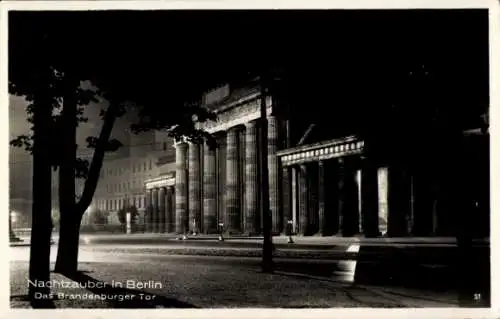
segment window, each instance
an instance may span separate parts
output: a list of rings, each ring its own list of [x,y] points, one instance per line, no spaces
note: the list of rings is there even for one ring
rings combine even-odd
[[[119,193],[121,190],[121,184],[118,184],[117,187]]]
[[[135,168],[135,163],[134,165],[133,163],[132,168],[133,173],[135,173],[136,169]]]
[[[144,162],[144,171],[148,170],[147,169],[147,164],[148,163]]]
[[[163,142],[163,150],[165,151],[167,148],[167,143],[165,142]]]
[[[152,161],[150,158],[149,163],[149,170],[152,170]]]

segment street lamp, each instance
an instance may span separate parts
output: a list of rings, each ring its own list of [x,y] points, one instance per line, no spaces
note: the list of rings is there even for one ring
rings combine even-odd
[[[263,242],[262,265],[262,271],[266,273],[273,273],[273,253],[272,230],[272,213],[270,209],[269,194],[268,148],[268,134],[267,105],[266,100],[268,96],[268,86],[269,84],[267,74],[261,74],[259,79],[261,92],[260,101],[260,120],[262,125],[260,129],[261,151],[259,155],[261,186],[261,199],[262,203],[261,207],[263,222],[263,233],[264,237]]]

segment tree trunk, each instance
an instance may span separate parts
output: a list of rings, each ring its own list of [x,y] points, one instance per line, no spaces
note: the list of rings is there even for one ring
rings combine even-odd
[[[111,104],[106,112],[102,129],[99,138],[98,144],[95,149],[88,175],[80,201],[75,203],[76,196],[75,191],[75,173],[76,153],[76,120],[77,100],[70,97],[65,99],[64,109],[62,114],[64,123],[64,143],[66,146],[63,152],[64,159],[61,165],[59,179],[60,223],[59,243],[55,271],[62,274],[72,274],[78,271],[78,258],[80,226],[83,215],[89,206],[91,202],[97,186],[106,148],[116,117],[116,105]]]
[[[77,114],[77,109],[78,105],[76,97],[76,90],[79,85],[79,81],[72,79],[70,75],[65,78],[65,92],[62,112],[61,113],[61,147],[60,154],[61,158],[59,170],[59,194],[60,216],[60,229],[58,251],[58,256],[55,267],[55,271],[59,273],[69,274],[77,272],[78,243],[77,239],[75,244],[75,236],[78,240],[79,231],[79,223],[78,213],[75,209],[76,190],[75,185],[76,144]]]
[[[50,293],[50,288],[37,286],[36,282],[46,282],[50,280],[50,253],[52,224],[51,215],[51,185],[52,177],[50,155],[47,151],[50,146],[49,135],[52,109],[51,105],[46,100],[42,99],[43,100],[35,105],[33,117],[34,121],[33,130],[33,181],[32,192],[33,196],[32,213],[32,225],[29,270],[29,288],[28,296],[33,308],[44,308],[51,307],[51,301],[47,298],[41,298],[42,294],[46,295]]]
[[[79,236],[80,232],[81,217],[74,210],[62,211],[61,209],[60,230],[57,258],[55,267],[55,271],[62,274],[69,275],[76,273],[78,269]]]

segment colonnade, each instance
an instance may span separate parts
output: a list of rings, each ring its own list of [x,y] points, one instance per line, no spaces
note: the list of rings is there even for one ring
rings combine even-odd
[[[389,237],[449,235],[454,231],[449,207],[436,189],[441,187],[424,172],[415,173],[407,168],[396,164],[382,166],[362,156],[353,155],[325,160],[282,166],[283,184],[282,190],[284,222],[293,226],[287,230],[299,235],[350,236],[362,234],[366,237],[376,237],[386,232]]]
[[[362,156],[362,142],[354,141],[327,147],[317,146],[311,151],[302,149],[288,156],[299,162],[281,161],[278,155],[283,138],[278,120],[273,116],[268,116],[268,162],[270,206],[273,221],[272,230],[274,234],[292,231],[297,234],[330,236],[334,235],[351,236],[361,233],[368,237],[378,236],[386,231],[389,236],[408,236],[450,235],[453,219],[447,201],[436,188],[446,189],[446,185],[437,183],[426,170],[415,171],[396,163],[382,165]],[[147,190],[147,203],[146,232],[190,233],[215,234],[222,229],[225,233],[234,234],[257,235],[262,233],[259,165],[260,143],[258,122],[254,120],[215,134],[218,140],[217,147],[183,141],[176,142],[175,182],[173,176],[168,185]],[[311,153],[316,159],[306,159]]]
[[[173,232],[175,228],[175,186],[162,186],[160,187],[150,188],[146,190],[146,205],[148,212],[145,219],[145,232],[164,233]]]
[[[259,163],[258,162],[260,145],[258,121],[254,120],[245,124],[233,127],[224,132],[214,133],[218,138],[217,148],[212,148],[206,144],[202,145],[190,142],[180,141],[176,143],[175,202],[175,233],[216,233],[222,228],[224,232],[232,234],[246,234],[251,235],[260,234],[262,223],[260,213]],[[273,116],[268,116],[268,162],[270,198],[270,207],[273,217],[273,231],[278,234],[281,230],[281,224],[278,159],[276,155],[278,144],[278,120]]]

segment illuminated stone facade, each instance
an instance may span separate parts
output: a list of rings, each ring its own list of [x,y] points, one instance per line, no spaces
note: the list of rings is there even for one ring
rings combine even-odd
[[[269,97],[266,102],[267,110],[269,191],[273,234],[285,234],[291,232],[302,235],[349,236],[360,234],[370,237],[383,235],[396,236],[415,235],[419,236],[452,235],[448,226],[451,222],[449,214],[441,213],[432,194],[433,185],[424,174],[414,174],[405,167],[372,161],[364,157],[365,142],[354,135],[310,144],[290,145],[287,126],[289,119],[281,118],[275,107],[275,101]],[[218,146],[214,149],[184,141],[177,141],[175,170],[171,174],[146,181],[148,214],[146,231],[184,234],[191,233],[215,234],[222,226],[225,233],[233,235],[261,235],[262,231],[259,167],[260,142],[260,93],[254,90],[249,91],[236,97],[227,94],[221,101],[206,104],[218,113],[218,121],[198,124],[217,138]]]

